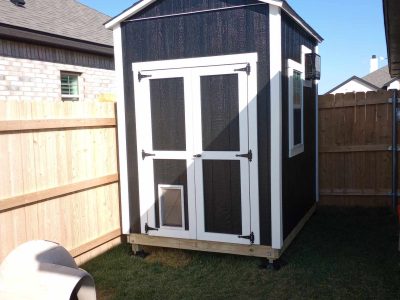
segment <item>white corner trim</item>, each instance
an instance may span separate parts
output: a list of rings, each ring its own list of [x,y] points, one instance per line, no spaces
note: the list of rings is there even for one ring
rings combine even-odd
[[[281,9],[273,5],[269,5],[270,39],[269,44],[271,45],[270,50],[270,135],[270,145],[271,149],[270,154],[270,164],[271,196],[271,246],[275,249],[281,249],[283,244],[282,202],[282,93],[282,86],[281,82],[282,68],[282,64],[281,33],[282,29],[281,22]]]
[[[122,234],[130,234],[130,221],[129,200],[128,177],[127,160],[126,137],[125,107],[124,90],[123,63],[121,29],[119,25],[113,29],[113,33],[115,66],[116,82],[117,106],[117,111],[118,121],[117,125],[118,135],[119,167],[120,193]]]

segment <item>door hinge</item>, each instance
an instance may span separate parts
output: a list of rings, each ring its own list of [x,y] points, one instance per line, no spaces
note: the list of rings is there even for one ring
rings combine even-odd
[[[143,79],[145,78],[152,77],[152,75],[144,75],[140,72],[138,72],[138,78],[139,82]]]
[[[146,235],[149,231],[158,231],[158,229],[156,228],[154,228],[147,225],[149,224],[145,223],[145,231]]]
[[[255,239],[253,231],[252,233],[251,231],[250,235],[246,236],[239,235],[238,238],[246,239],[250,240],[250,243],[253,244],[254,244]]]
[[[247,159],[251,162],[253,157],[252,154],[252,150],[249,150],[248,153],[244,154],[240,154],[236,155],[236,157],[240,157],[249,158]]]
[[[233,70],[236,71],[242,71],[246,72],[247,75],[250,75],[251,69],[249,62],[246,66],[246,67],[238,69]]]
[[[143,161],[146,157],[155,156],[155,154],[147,153],[143,150],[142,151],[142,159]]]

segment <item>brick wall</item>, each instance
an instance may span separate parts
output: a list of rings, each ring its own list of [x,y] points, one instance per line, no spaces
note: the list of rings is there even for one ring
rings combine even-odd
[[[46,100],[61,101],[61,92],[60,71],[67,71],[80,73],[80,85],[79,87],[82,101],[95,101],[109,94],[115,94],[115,75],[113,70],[108,70],[48,62],[41,61],[0,56],[0,100],[31,100],[35,101]]]

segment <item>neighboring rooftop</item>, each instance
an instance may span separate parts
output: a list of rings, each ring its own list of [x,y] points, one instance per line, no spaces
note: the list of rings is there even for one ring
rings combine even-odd
[[[389,75],[389,70],[388,66],[385,66],[361,78],[371,84],[380,88],[384,88],[388,82],[392,81],[392,78],[390,74]]]
[[[325,94],[329,94],[333,93],[350,82],[357,82],[363,85],[368,87],[372,90],[377,90],[384,89],[384,90],[388,88],[389,85],[395,81],[400,80],[399,78],[392,78],[389,72],[388,66],[384,66],[375,71],[370,73],[363,77],[353,76],[344,81],[327,92]]]
[[[110,17],[97,11],[74,0],[25,0],[25,5],[21,6],[17,6],[9,0],[0,0],[0,26],[6,26],[15,28],[26,29],[37,32],[43,33],[104,45],[113,46],[112,32],[104,28],[103,24],[110,19]]]

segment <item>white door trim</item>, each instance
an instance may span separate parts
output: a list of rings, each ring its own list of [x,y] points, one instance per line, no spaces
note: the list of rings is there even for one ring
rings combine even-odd
[[[135,101],[136,115],[138,163],[141,227],[141,232],[145,234],[145,224],[151,227],[155,228],[157,218],[154,207],[155,203],[155,198],[154,173],[153,164],[155,159],[169,159],[186,160],[187,178],[187,199],[189,223],[189,230],[161,227],[157,230],[147,232],[149,235],[194,239],[196,235],[196,214],[194,195],[194,183],[190,180],[194,175],[194,170],[192,158],[193,149],[192,124],[192,102],[190,98],[190,87],[185,81],[191,82],[190,73],[184,71],[177,74],[175,70],[159,70],[151,71],[151,79],[178,78],[183,78],[184,82],[183,90],[184,95],[185,115],[186,151],[158,151],[153,149],[152,136],[152,129],[150,95],[150,82],[149,78],[139,80],[137,74],[143,70],[134,68],[135,99],[140,99],[140,101]],[[156,155],[153,157],[148,157],[142,159],[141,154],[142,150]]]
[[[204,57],[192,58],[179,59],[158,61],[142,62],[132,63],[132,71],[154,71],[167,69],[174,70],[172,69],[191,68],[204,67],[225,65],[247,63],[253,64],[257,62],[258,57],[257,53],[246,53],[242,54],[225,55]]]
[[[250,199],[249,181],[249,160],[246,158],[240,158],[235,155],[247,153],[249,149],[248,140],[248,114],[247,110],[248,102],[248,76],[246,72],[236,70],[246,67],[247,63],[234,64],[232,60],[229,64],[220,66],[213,66],[202,68],[196,68],[193,72],[193,83],[192,87],[195,95],[193,101],[195,104],[194,111],[201,112],[201,99],[200,76],[231,74],[238,74],[239,120],[239,134],[240,146],[238,151],[203,151],[202,142],[202,118],[201,113],[195,114],[194,119],[195,129],[194,136],[196,137],[195,144],[195,150],[196,154],[201,154],[201,158],[195,159],[195,164],[197,224],[197,240],[216,241],[240,244],[248,244],[250,241],[237,237],[241,234],[228,234],[205,232],[205,217],[203,185],[203,166],[202,164],[204,160],[223,160],[240,161],[241,193],[241,205],[242,235],[249,235],[251,231],[251,216],[250,203],[253,199]]]
[[[245,84],[247,89],[240,90],[246,99],[246,103],[241,103],[239,110],[248,109],[245,117],[246,127],[245,147],[236,153],[229,152],[229,160],[239,160],[248,162],[247,158],[239,158],[234,155],[251,149],[253,153],[253,159],[251,163],[241,163],[241,171],[247,179],[251,173],[252,178],[246,183],[242,193],[246,193],[249,199],[247,207],[242,207],[242,214],[246,214],[251,217],[242,219],[243,235],[250,234],[249,230],[253,231],[255,236],[255,244],[260,244],[258,181],[258,153],[257,130],[257,53],[242,54],[171,60],[133,63],[132,68],[134,77],[135,99],[150,99],[149,88],[149,80],[144,79],[139,80],[139,71],[143,75],[151,75],[150,79],[183,77],[186,83],[191,82],[190,85],[185,83],[185,106],[190,109],[185,111],[186,120],[197,118],[196,109],[191,107],[193,101],[188,101],[189,90],[195,88],[200,91],[192,79],[200,75],[230,74],[237,73]],[[145,117],[150,115],[150,106],[143,101],[135,101],[136,111],[137,133],[138,169],[148,169],[139,176],[140,211],[149,211],[145,214],[141,214],[141,231],[145,232],[145,223],[154,224],[155,219],[153,203],[146,201],[145,195],[149,189],[154,190],[153,180],[154,176],[152,166],[148,165],[152,162],[153,158],[142,159],[140,155],[142,149],[152,153],[151,120]],[[195,183],[190,180],[195,178],[194,173],[200,171],[194,163],[193,154],[197,154],[194,148],[187,147],[190,140],[194,146],[196,134],[192,134],[191,122],[186,122],[186,135],[187,150],[182,152],[157,151],[156,157],[160,159],[187,159],[188,197],[190,193],[195,194],[200,187],[195,187]],[[189,231],[169,230],[165,229],[148,232],[152,235],[157,235],[184,238],[194,238],[192,230],[196,232],[199,239],[198,224],[193,224],[193,220],[197,219],[196,209],[200,209],[196,199],[196,207],[189,205]],[[211,155],[205,152],[204,159],[227,159],[226,153],[217,153]],[[221,241],[221,235],[207,232],[203,239],[211,241]],[[249,63],[251,70],[249,76],[243,71],[234,72],[236,67],[244,67]],[[227,242],[248,244],[249,240],[239,239],[235,236]],[[214,66],[219,69],[217,73],[212,70]],[[243,131],[240,136],[244,136]],[[193,176],[189,175],[193,171]],[[242,125],[239,129],[243,130]]]

